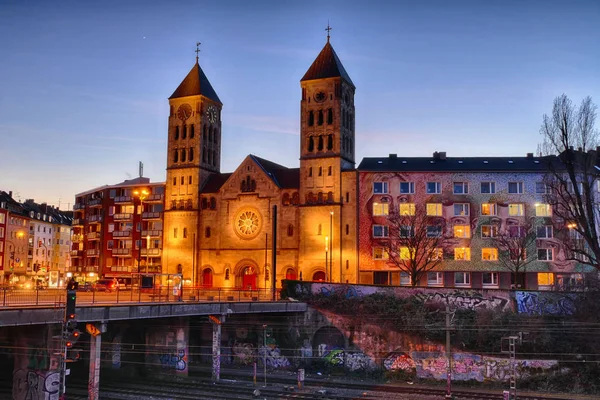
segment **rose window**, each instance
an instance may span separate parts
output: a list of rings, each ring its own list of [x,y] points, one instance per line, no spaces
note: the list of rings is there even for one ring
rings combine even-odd
[[[235,227],[236,229],[236,233],[243,238],[248,239],[255,237],[259,233],[260,229],[260,218],[257,212],[250,210],[244,210],[238,214]]]

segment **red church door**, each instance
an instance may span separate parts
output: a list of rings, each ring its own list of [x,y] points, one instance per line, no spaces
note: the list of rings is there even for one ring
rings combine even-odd
[[[288,268],[286,272],[286,279],[291,280],[296,280],[297,278],[296,274],[293,268]]]
[[[255,271],[253,267],[249,266],[243,270],[242,277],[242,288],[245,289],[256,290],[257,286],[257,276]]]
[[[203,270],[202,279],[202,286],[205,288],[212,288],[213,286],[213,279],[212,270],[208,268],[207,268]]]
[[[326,276],[325,272],[321,271],[318,271],[313,274],[313,281],[322,282],[323,282],[326,280]]]

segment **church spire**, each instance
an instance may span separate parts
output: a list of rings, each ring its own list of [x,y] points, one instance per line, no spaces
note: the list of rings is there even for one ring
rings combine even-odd
[[[333,48],[330,42],[330,32],[332,28],[328,25],[326,29],[327,33],[327,42],[321,51],[303,77],[300,82],[305,81],[337,77],[341,78],[354,87],[353,83]]]
[[[198,65],[199,59],[199,57],[200,49],[199,49],[201,42],[197,42],[196,45],[196,51],[195,49],[196,57],[196,62]]]
[[[169,98],[171,99],[189,96],[201,95],[211,100],[221,103],[219,98],[208,79],[199,65],[200,42],[196,42],[196,62],[188,74]]]

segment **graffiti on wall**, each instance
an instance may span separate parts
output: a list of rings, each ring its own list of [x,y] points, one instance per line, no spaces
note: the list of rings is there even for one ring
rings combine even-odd
[[[164,353],[159,355],[160,364],[163,368],[170,369],[174,369],[177,371],[184,371],[187,369],[186,354],[184,349],[180,349],[173,353]]]
[[[576,296],[571,293],[542,292],[522,291],[517,291],[515,294],[516,301],[519,313],[523,313],[531,315],[543,315],[547,314],[554,315],[572,315],[576,309],[575,304]]]
[[[36,400],[40,399],[47,400],[59,400],[60,373],[54,371],[44,372],[21,369],[16,371],[13,375],[13,390],[12,394],[14,400]]]
[[[385,369],[389,371],[396,371],[413,372],[416,368],[415,362],[412,359],[410,355],[404,352],[392,352],[387,355],[384,359],[383,364]]]
[[[321,344],[317,347],[319,356],[327,364],[331,366],[343,367],[351,371],[375,370],[377,367],[374,361],[371,357],[360,351],[349,351],[336,347],[333,348],[325,344]]]
[[[509,298],[496,295],[484,297],[482,293],[478,291],[458,291],[444,292],[431,291],[427,292],[421,291],[413,295],[418,299],[426,303],[431,303],[448,304],[454,308],[473,310],[482,309],[488,309],[493,310],[497,309],[502,310],[510,308]]]
[[[156,347],[155,353],[150,355],[151,363],[159,366],[164,369],[174,370],[178,374],[187,374],[188,370],[188,356],[187,341],[185,336],[186,330],[183,328],[177,328],[174,330],[157,332],[154,334],[155,342],[154,346]]]

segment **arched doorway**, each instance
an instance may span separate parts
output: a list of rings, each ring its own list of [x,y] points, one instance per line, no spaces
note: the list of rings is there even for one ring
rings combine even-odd
[[[257,276],[256,269],[252,266],[245,266],[242,270],[241,274],[242,278],[242,288],[245,289],[253,290],[257,289]]]
[[[324,271],[318,271],[313,274],[312,281],[323,282],[326,280],[326,275]]]
[[[290,280],[296,280],[297,278],[296,271],[292,268],[287,268],[285,276],[285,279]]]
[[[341,350],[345,349],[345,338],[341,331],[335,327],[329,326],[325,326],[316,331],[313,337],[313,343],[314,353],[320,357],[326,357],[328,353],[334,350]]]
[[[209,268],[205,268],[202,273],[202,287],[205,288],[212,288],[213,286],[213,274],[211,269]]]

